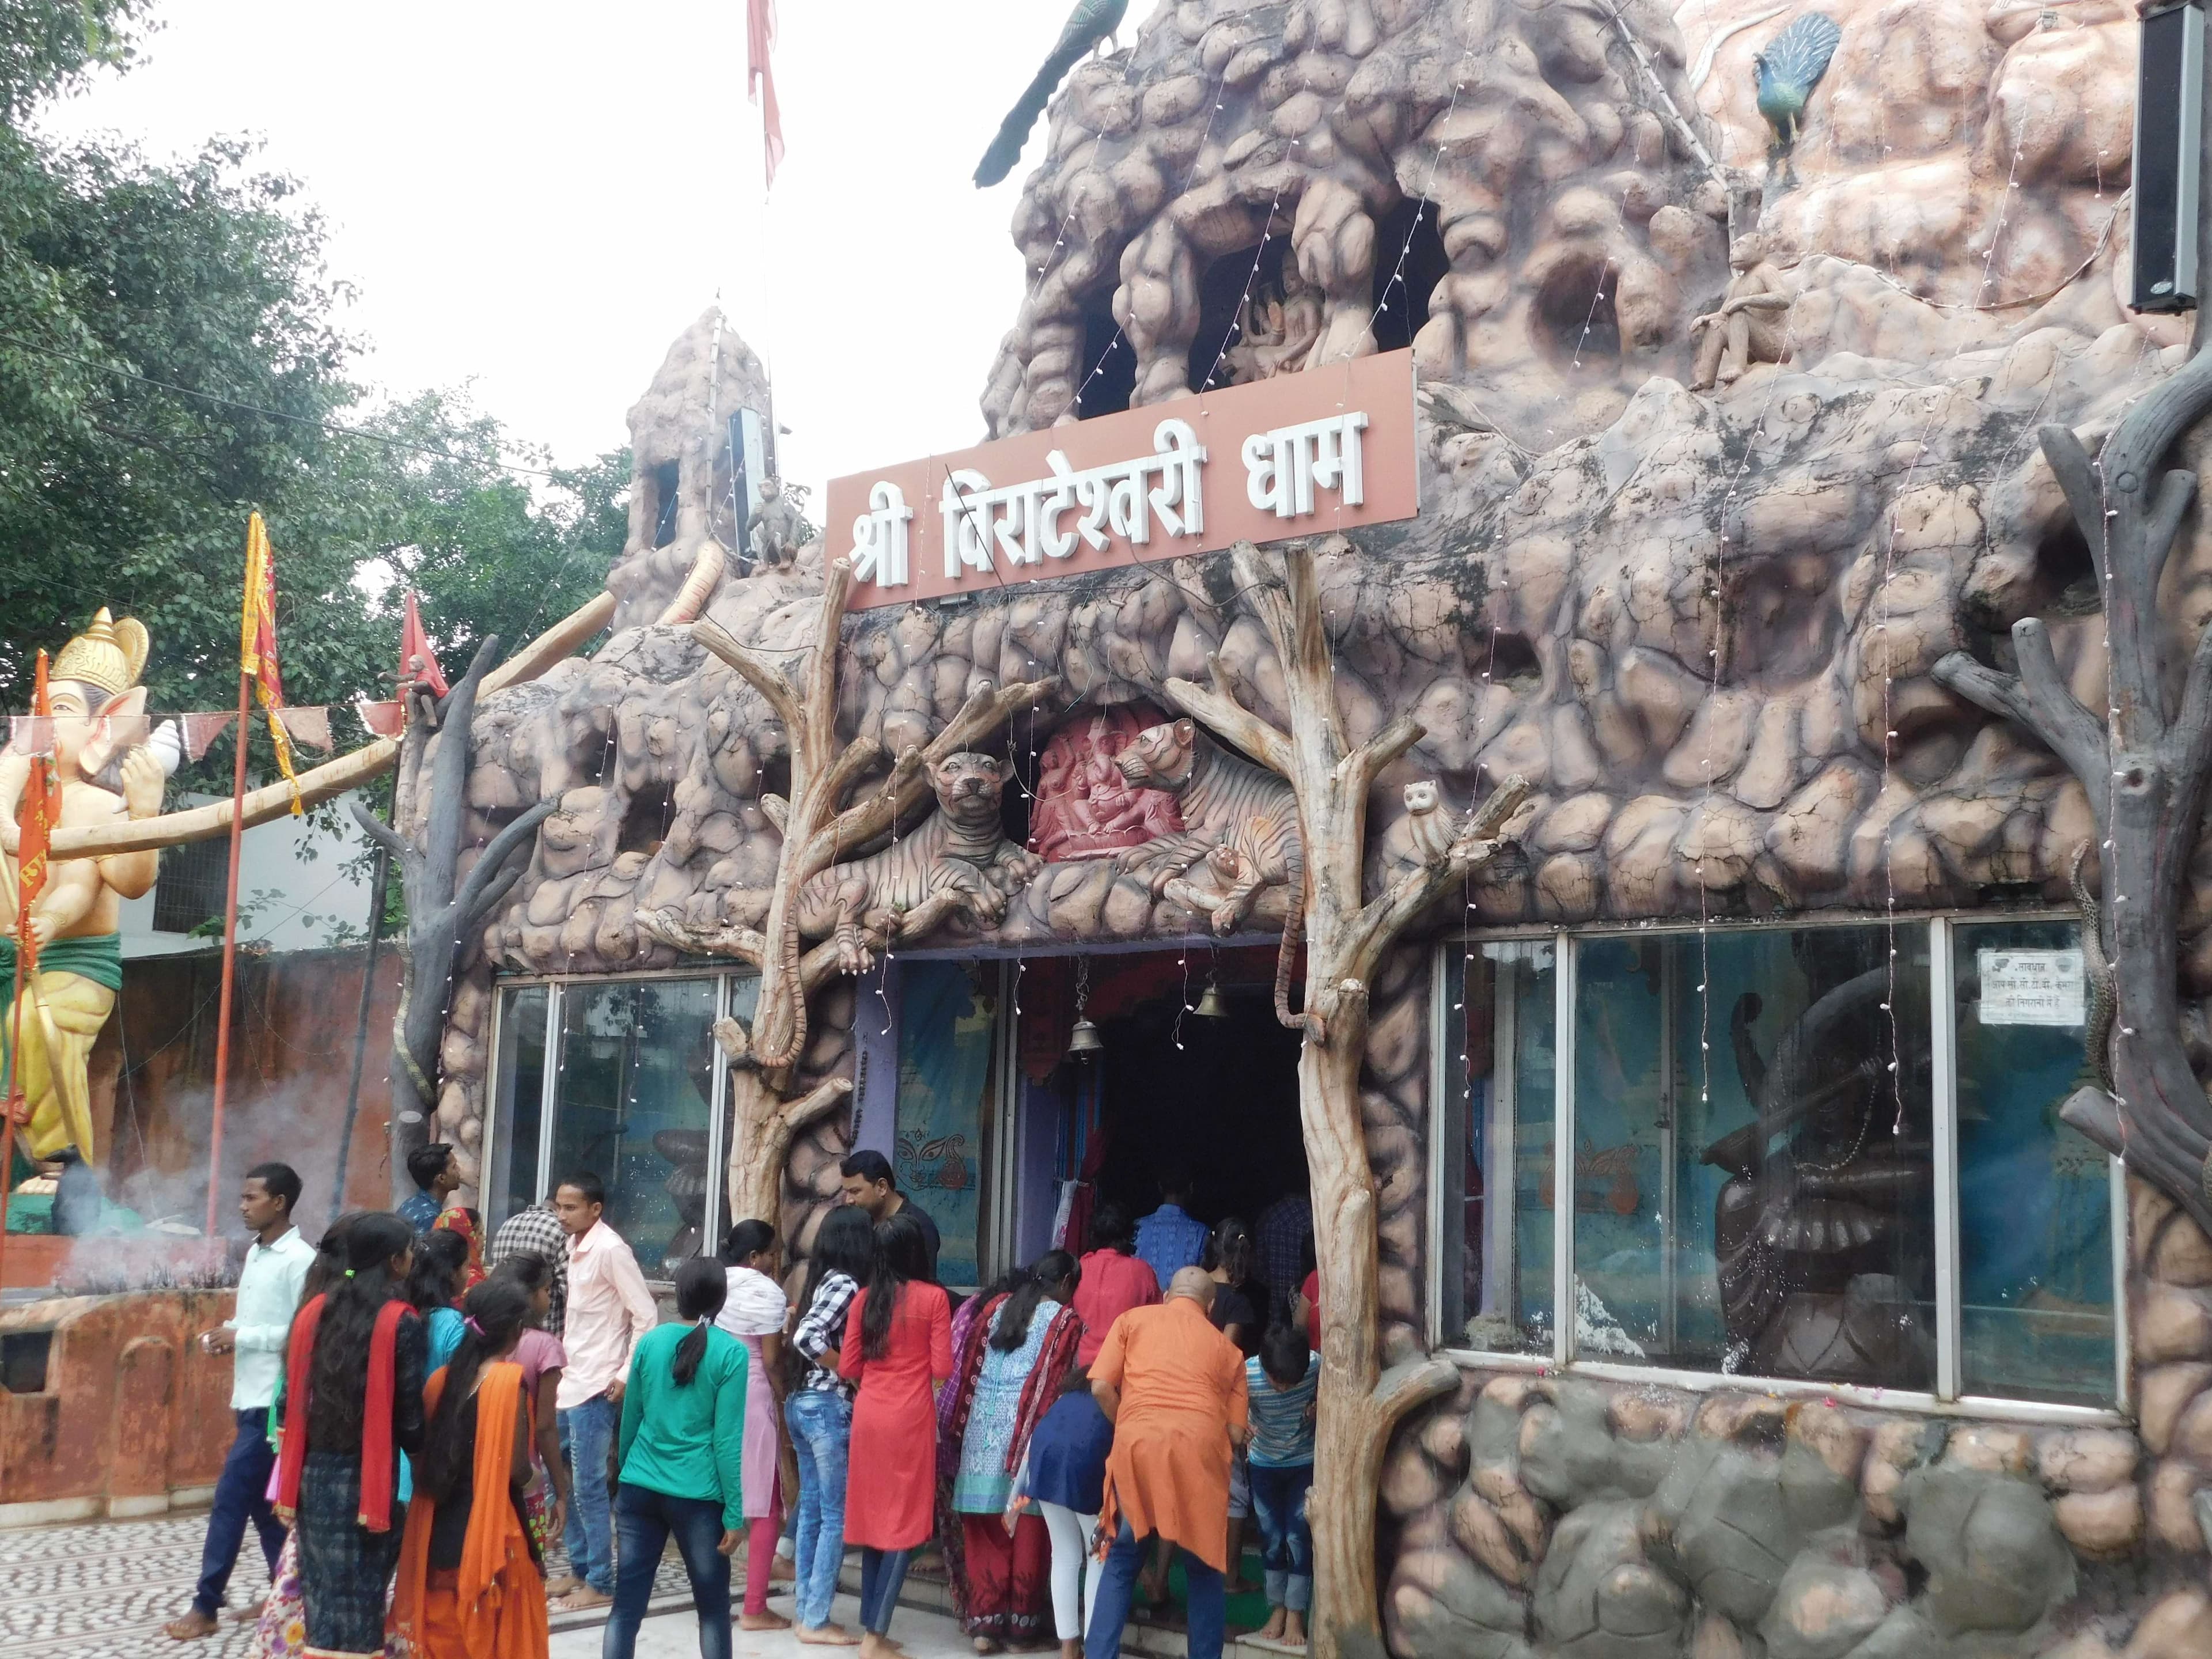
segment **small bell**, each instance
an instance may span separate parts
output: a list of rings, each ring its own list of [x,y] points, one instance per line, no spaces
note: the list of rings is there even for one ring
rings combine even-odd
[[[1075,1004],[1076,1018],[1066,1054],[1068,1059],[1079,1060],[1096,1056],[1105,1050],[1099,1029],[1088,1018],[1085,1012],[1090,986],[1090,972],[1088,958],[1079,958]]]
[[[1224,1019],[1230,1017],[1230,1011],[1217,985],[1210,981],[1199,1002],[1192,1010],[1194,1017],[1208,1019]]]

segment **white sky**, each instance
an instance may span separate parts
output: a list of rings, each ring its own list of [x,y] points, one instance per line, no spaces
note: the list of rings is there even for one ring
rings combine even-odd
[[[345,325],[373,346],[362,374],[390,395],[469,383],[477,405],[568,463],[626,442],[624,416],[677,335],[715,299],[773,371],[787,474],[807,483],[979,441],[978,399],[999,339],[1015,318],[1024,276],[1007,231],[1019,183],[1042,153],[1042,123],[1012,179],[985,193],[969,178],[1000,119],[1054,40],[1073,0],[963,0],[956,6],[869,0],[784,0],[775,62],[787,154],[764,206],[757,109],[745,99],[744,0],[167,0],[137,69],[52,111],[43,125],[56,134],[114,131],[167,157],[219,132],[262,135],[267,166],[295,175],[329,222],[331,270],[359,288]]]

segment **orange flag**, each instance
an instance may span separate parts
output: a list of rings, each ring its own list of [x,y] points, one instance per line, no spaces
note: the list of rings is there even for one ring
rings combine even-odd
[[[240,672],[254,680],[257,700],[266,715],[280,770],[292,787],[291,811],[295,817],[303,814],[289,737],[276,714],[284,702],[276,647],[273,556],[262,516],[257,510],[249,520],[246,569],[241,623]]]
[[[785,148],[771,61],[772,51],[777,33],[774,0],[748,0],[747,15],[750,96],[762,107],[766,185],[771,185]]]

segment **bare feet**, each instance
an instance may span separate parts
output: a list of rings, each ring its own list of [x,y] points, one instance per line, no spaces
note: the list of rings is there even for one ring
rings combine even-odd
[[[582,1587],[583,1581],[573,1573],[565,1573],[559,1577],[548,1581],[544,1586],[544,1589],[549,1597],[558,1598],[570,1594]]]
[[[1000,1643],[988,1635],[974,1638],[972,1644],[975,1652],[980,1656],[987,1656],[998,1653],[1000,1650]]]
[[[552,1602],[553,1609],[562,1612],[574,1612],[586,1611],[611,1605],[612,1597],[594,1589],[586,1583],[560,1596]]]
[[[1286,1617],[1286,1609],[1279,1606],[1271,1608],[1269,1617],[1264,1626],[1255,1633],[1260,1638],[1273,1641],[1280,1640],[1283,1637]]]
[[[793,1632],[797,1641],[803,1644],[842,1646],[858,1646],[861,1638],[833,1622],[811,1629],[803,1626],[796,1626]]]
[[[791,1628],[793,1620],[777,1613],[764,1611],[757,1613],[742,1613],[738,1621],[739,1629],[756,1632],[777,1631]]]
[[[864,1632],[859,1645],[860,1659],[894,1659],[902,1650],[884,1636],[872,1632]]]
[[[1079,1639],[1062,1640],[1059,1645],[1060,1659],[1084,1659],[1083,1642]]]
[[[1307,1632],[1305,1618],[1303,1613],[1293,1611],[1288,1613],[1285,1629],[1280,1639],[1284,1645],[1302,1650],[1307,1645]]]
[[[203,1639],[215,1633],[217,1628],[217,1621],[194,1607],[185,1614],[163,1626],[164,1633],[174,1641],[187,1641]]]

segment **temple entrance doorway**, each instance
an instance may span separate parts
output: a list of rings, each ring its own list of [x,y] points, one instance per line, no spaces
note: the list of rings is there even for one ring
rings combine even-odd
[[[1141,1218],[1161,1205],[1164,1184],[1188,1180],[1188,1212],[1209,1225],[1233,1215],[1248,1222],[1261,1246],[1260,1273],[1284,1297],[1304,1274],[1301,1248],[1311,1231],[1296,1072],[1301,1037],[1277,1023],[1271,1006],[1277,953],[1273,945],[1216,950],[1205,946],[1029,960],[1024,966],[1018,1020],[1019,1060],[1024,1080],[1021,1140],[1030,1182],[1049,1170],[1050,1226],[1022,1228],[1026,1260],[1059,1237],[1077,1250],[1086,1246],[1087,1218],[1109,1201]],[[1089,1054],[1069,1054],[1079,988],[1099,1047]],[[1034,1184],[1029,1212],[1042,1209]]]

